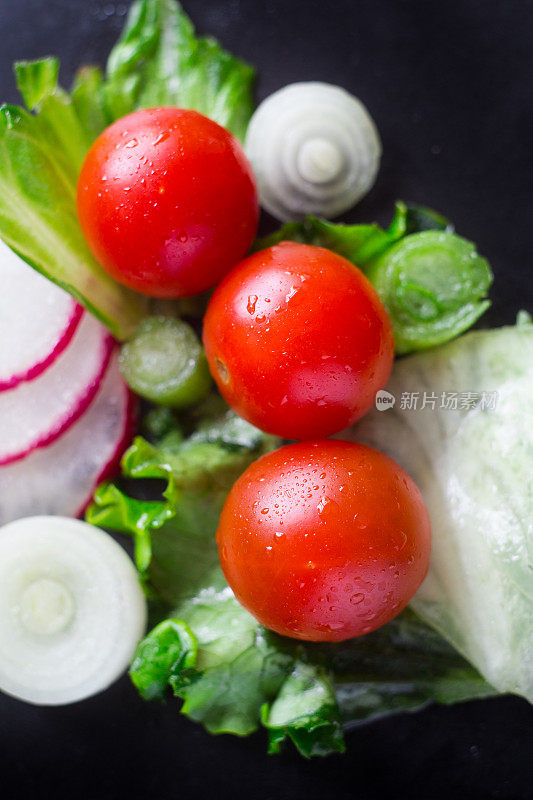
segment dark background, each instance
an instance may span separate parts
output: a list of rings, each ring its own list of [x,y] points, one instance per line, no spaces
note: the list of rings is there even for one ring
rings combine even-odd
[[[459,233],[475,241],[494,267],[493,306],[484,319],[484,324],[512,323],[519,307],[532,309],[531,250],[533,243],[532,157],[533,107],[533,2],[526,0],[185,0],[184,4],[201,33],[214,34],[231,50],[259,68],[258,99],[291,81],[317,79],[343,85],[364,100],[378,125],[385,149],[377,186],[350,217],[355,220],[387,222],[396,198],[428,204],[452,218]],[[196,725],[179,716],[173,700],[163,706],[140,702],[126,678],[105,694],[75,706],[41,710],[0,695],[0,791],[6,800],[69,796],[77,800],[243,798],[258,800],[402,800],[533,799],[533,711],[524,700],[508,697],[401,715],[354,730],[347,735],[348,755],[307,763],[288,748],[282,757],[267,757],[262,733],[244,740],[227,736],[212,738]],[[122,27],[128,4],[93,0],[0,0],[0,100],[18,101],[10,66],[15,59],[57,54],[62,58],[62,81],[67,86],[75,68],[84,62],[102,63]]]

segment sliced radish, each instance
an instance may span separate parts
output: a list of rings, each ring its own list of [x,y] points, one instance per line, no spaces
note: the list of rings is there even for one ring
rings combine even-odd
[[[18,520],[0,529],[0,689],[17,698],[39,705],[56,705],[76,702],[104,690],[125,671],[145,630],[147,613],[146,602],[134,567],[126,553],[110,536],[99,529],[81,521],[59,517],[37,516]]]
[[[0,350],[0,391],[13,388],[23,381],[31,380],[41,374],[63,351],[72,338],[81,319],[83,311],[81,306],[68,294],[29,266],[0,239],[0,340],[3,344]]]
[[[70,344],[62,354],[47,370],[34,380],[20,384],[15,388],[0,393],[0,465],[21,459],[31,451],[50,443],[79,418],[97,392],[109,360],[113,346],[113,339],[104,326],[88,313],[84,313],[82,320]]]
[[[84,415],[51,445],[34,451],[23,459],[0,468],[0,525],[33,514],[50,514],[66,516],[76,516],[82,512],[89,501],[98,482],[108,476],[118,464],[121,455],[133,433],[133,406],[132,397],[121,376],[118,367],[118,355],[114,352],[98,394]]]

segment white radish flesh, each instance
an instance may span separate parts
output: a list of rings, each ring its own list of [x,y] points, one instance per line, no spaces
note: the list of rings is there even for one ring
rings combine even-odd
[[[66,516],[76,516],[82,512],[89,501],[99,481],[108,476],[118,464],[121,455],[128,443],[133,430],[133,408],[132,397],[121,376],[118,367],[118,355],[114,353],[98,393],[90,406],[80,419],[52,444],[31,453],[22,460],[0,467],[0,525],[33,514],[52,514]]]
[[[39,705],[59,705],[79,701],[106,689],[126,670],[146,627],[146,602],[133,565],[127,554],[107,533],[84,522],[60,517],[38,516],[18,520],[0,529],[0,690],[22,700]]]
[[[82,307],[68,294],[29,266],[0,239],[0,343],[0,391],[13,388],[21,382],[37,377],[59,357],[73,336],[82,316]]]
[[[282,221],[299,219],[307,214],[334,217],[349,209],[367,193],[374,183],[379,166],[381,145],[377,130],[367,110],[359,100],[340,87],[320,82],[302,82],[289,85],[278,91],[262,102],[252,117],[247,132],[245,148],[256,175],[260,202],[265,209]]]
[[[85,313],[69,346],[46,371],[32,381],[21,383],[15,388],[0,393],[0,464],[6,464],[24,457],[33,450],[51,443],[64,431],[75,422],[88,406],[96,393],[103,377],[113,346],[113,340],[103,325],[89,313]]]

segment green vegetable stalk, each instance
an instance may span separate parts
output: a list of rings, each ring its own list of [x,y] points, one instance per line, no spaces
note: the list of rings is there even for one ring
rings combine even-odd
[[[120,355],[120,368],[123,376],[130,387],[141,396],[156,404],[178,408],[183,408],[194,405],[208,395],[212,382],[205,354],[201,344],[193,329],[186,323],[181,320],[162,316],[151,316],[144,319],[131,339],[123,345]]]
[[[478,254],[472,243],[452,233],[436,231],[427,231],[411,234],[400,240],[371,263],[365,273],[377,290],[391,318],[397,353],[402,354],[435,346],[454,338],[472,326],[491,304],[485,297],[492,279],[489,263]]]

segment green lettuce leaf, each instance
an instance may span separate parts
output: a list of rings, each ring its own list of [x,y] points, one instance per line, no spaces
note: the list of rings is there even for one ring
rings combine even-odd
[[[161,698],[168,687],[181,702],[181,712],[204,725],[209,732],[247,735],[262,725],[268,731],[270,752],[277,752],[284,740],[290,740],[305,757],[343,751],[342,725],[358,723],[402,710],[418,708],[432,700],[444,703],[491,695],[494,691],[450,645],[411,612],[406,612],[377,632],[336,645],[316,645],[283,638],[265,629],[237,603],[220,570],[215,535],[222,504],[237,475],[263,452],[276,446],[278,442],[239,420],[217,400],[211,400],[189,418],[181,417],[178,429],[170,412],[153,414],[146,427],[153,442],[138,438],[123,459],[123,471],[129,490],[135,492],[137,479],[164,479],[166,483],[162,500],[140,500],[111,484],[100,486],[86,516],[90,522],[134,536],[137,564],[152,602],[152,617],[157,625],[138,648],[131,669],[131,678],[144,698]]]
[[[396,400],[394,406],[385,412],[375,410],[342,437],[362,441],[388,453],[408,471],[422,491],[432,519],[433,537],[430,573],[411,603],[416,612],[445,636],[499,691],[520,694],[533,703],[533,472],[533,324],[522,314],[517,326],[473,332],[431,352],[414,355],[397,361],[387,388]]]
[[[489,263],[477,253],[474,245],[453,233],[449,221],[430,209],[398,202],[391,225],[385,230],[375,224],[343,225],[309,217],[302,222],[288,223],[277,232],[256,242],[255,249],[262,249],[284,240],[298,241],[328,248],[347,258],[363,270],[378,292],[391,318],[397,353],[403,354],[432,347],[456,337],[474,324],[491,304],[485,297],[493,280]]]
[[[131,666],[130,673],[132,680],[142,697],[147,700],[158,699],[163,700],[170,681],[175,675],[182,675],[195,666],[198,645],[196,636],[181,620],[167,619],[155,627],[151,633],[146,637],[138,647]]]
[[[21,62],[15,66],[18,84],[31,113],[13,105],[0,107],[0,237],[30,265],[69,292],[105,323],[118,338],[124,338],[132,332],[143,313],[143,300],[111,279],[95,260],[88,249],[78,222],[76,206],[76,186],[78,173],[91,138],[81,121],[71,98],[57,86],[58,62],[54,59],[44,59],[37,62]]]
[[[202,543],[205,536],[213,536],[224,501],[231,486],[252,461],[279,444],[279,440],[260,431],[231,412],[219,397],[214,395],[188,417],[183,416],[183,428],[193,428],[195,432],[185,438],[171,411],[158,409],[152,414],[148,426],[153,442],[138,436],[122,458],[123,475],[130,479],[162,479],[166,484],[162,500],[138,500],[127,496],[112,484],[102,484],[96,491],[93,505],[88,509],[87,518],[96,525],[102,525],[133,534],[138,568],[144,574],[152,562],[148,581],[163,600],[171,607],[183,597],[183,586],[187,587],[188,596],[209,583],[211,573],[218,568],[218,557],[215,545],[205,548]],[[183,552],[177,552],[174,545],[177,540]],[[156,529],[159,535],[151,536]]]
[[[384,252],[407,233],[410,208],[399,200],[395,207],[395,212],[389,227],[385,230],[375,223],[367,224],[352,224],[334,223],[308,215],[302,222],[288,222],[277,231],[256,241],[253,247],[255,251],[269,247],[285,240],[294,241],[327,248],[333,250],[354,263],[364,271],[376,257]]]
[[[75,76],[71,92],[72,103],[83,127],[92,143],[104,129],[112,123],[113,119],[107,106],[105,96],[105,79],[101,70],[95,66],[84,66],[79,69]]]
[[[265,703],[261,710],[261,722],[268,731],[269,753],[279,753],[284,740],[290,739],[301,754],[307,757],[345,752],[345,746],[335,690],[331,677],[325,669],[296,660],[291,673],[285,680],[272,704]]]
[[[255,72],[250,66],[230,55],[213,38],[197,38],[190,20],[175,0],[139,0],[131,7],[123,34],[111,52],[107,64],[105,92],[108,107],[113,118],[119,118],[138,108],[161,106],[176,106],[194,109],[206,115],[228,129],[239,139],[243,140],[253,109],[253,87]]]
[[[84,67],[78,71],[70,95],[58,85],[59,61],[53,57],[14,65],[17,83],[27,109],[5,105],[0,108],[0,237],[31,266],[66,290],[101,320],[118,339],[126,339],[132,334],[145,312],[146,300],[115,282],[92,256],[79,225],[76,206],[76,189],[79,172],[88,148],[103,129],[116,119],[138,108],[159,105],[177,105],[202,111],[243,139],[253,108],[253,70],[226,52],[212,39],[196,37],[191,22],[175,0],[138,0],[131,8],[124,32],[110,55],[105,76],[97,67]]]
[[[401,711],[415,711],[432,702],[447,704],[491,696],[497,693],[462,656],[435,630],[408,608],[385,626],[362,637],[333,645],[307,645],[306,648],[316,662],[327,668],[333,674],[342,722],[348,727]]]
[[[405,235],[416,233],[428,230],[437,230],[453,232],[453,227],[448,219],[438,212],[432,209],[414,204],[405,205]]]

